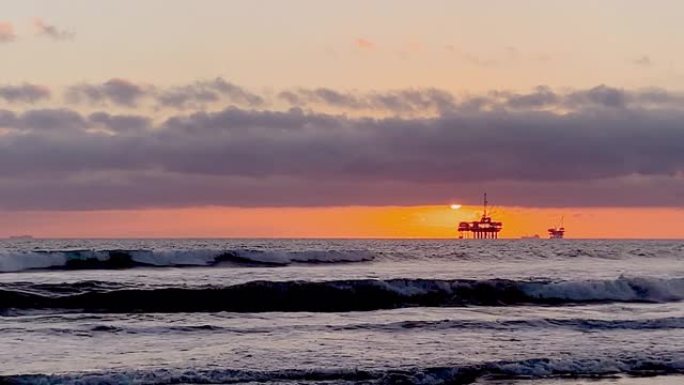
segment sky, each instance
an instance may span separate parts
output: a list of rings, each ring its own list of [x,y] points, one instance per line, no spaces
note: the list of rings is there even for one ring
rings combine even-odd
[[[459,221],[478,218],[483,191],[488,192],[497,217],[504,221],[503,237],[543,234],[562,219],[571,238],[684,238],[684,31],[679,16],[684,13],[682,1],[401,1],[277,1],[101,0],[0,0],[0,237],[21,234],[54,237],[452,237]],[[462,210],[450,210],[450,203],[463,204]]]

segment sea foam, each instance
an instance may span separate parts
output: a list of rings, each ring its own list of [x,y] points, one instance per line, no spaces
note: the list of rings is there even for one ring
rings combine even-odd
[[[40,269],[57,269],[61,270],[84,269],[115,269],[139,267],[170,267],[213,266],[228,262],[252,265],[285,266],[294,263],[338,263],[371,261],[376,255],[366,250],[303,250],[299,251],[235,249],[225,250],[204,249],[184,250],[98,250],[79,249],[79,250],[7,251],[0,253],[0,272],[16,272]]]

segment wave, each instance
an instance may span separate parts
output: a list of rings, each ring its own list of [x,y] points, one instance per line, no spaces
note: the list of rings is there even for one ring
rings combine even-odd
[[[453,384],[471,384],[483,378],[507,379],[564,378],[593,378],[612,377],[616,375],[646,376],[684,374],[684,351],[650,357],[645,355],[624,354],[619,357],[599,357],[558,359],[538,358],[515,361],[500,361],[469,365],[421,368],[393,369],[291,369],[267,371],[226,369],[166,369],[103,371],[60,374],[37,374],[0,376],[0,384],[77,384],[81,385],[98,384],[160,384],[195,383],[199,384],[260,383],[338,383],[361,382],[372,384],[405,384],[428,385]]]
[[[0,310],[15,309],[76,309],[97,312],[209,312],[222,311],[245,312],[288,311],[332,312],[347,311],[364,311],[407,307],[490,306],[526,305],[553,305],[620,302],[672,302],[684,299],[684,278],[665,279],[661,278],[622,277],[612,280],[556,281],[522,281],[498,279],[486,280],[372,279],[326,281],[254,281],[230,286],[210,287],[170,287],[158,288],[130,287],[111,283],[92,281],[69,284],[41,285],[22,283],[0,285]]]
[[[532,319],[485,321],[455,320],[423,321],[404,321],[386,324],[365,324],[328,326],[324,328],[335,330],[376,330],[392,332],[415,329],[420,330],[478,329],[495,330],[532,329],[536,330],[543,329],[570,329],[582,331],[603,330],[649,330],[684,329],[684,317],[667,317],[654,319],[636,320],[613,320],[591,319]]]
[[[145,240],[137,242],[123,240],[110,242],[77,240],[68,242],[43,240],[34,243],[24,244],[0,243],[0,272],[19,272],[29,270],[122,269],[140,267],[182,267],[226,265],[230,264],[254,266],[283,266],[295,263],[331,263],[377,261],[392,263],[397,262],[426,263],[499,261],[506,262],[567,260],[580,258],[619,261],[653,259],[682,260],[684,256],[684,245],[680,242],[604,242],[596,241],[550,242],[533,242],[505,241],[493,243],[466,242],[458,243],[439,241],[366,241],[343,242],[321,241],[258,241],[249,242],[219,241],[208,243],[196,243],[190,240],[162,241]]]
[[[366,323],[335,325],[289,325],[246,327],[226,326],[211,324],[194,324],[167,326],[158,325],[152,326],[134,326],[103,323],[89,324],[78,327],[64,328],[52,327],[38,328],[34,326],[30,328],[16,327],[0,327],[0,332],[31,333],[54,335],[76,335],[80,336],[102,334],[141,335],[149,335],[153,336],[204,333],[216,333],[244,335],[249,334],[269,334],[279,331],[299,331],[307,333],[315,332],[352,331],[399,333],[403,332],[441,330],[487,330],[502,331],[556,329],[563,329],[583,332],[625,330],[636,331],[684,329],[684,317],[667,317],[663,318],[636,320],[571,319],[530,319],[487,321],[463,320],[415,321],[404,321],[389,323]]]
[[[330,263],[361,262],[373,260],[375,255],[367,250],[308,250],[296,251],[243,249],[221,250],[202,249],[190,250],[125,250],[121,249],[99,250],[81,249],[77,250],[44,250],[0,253],[0,272],[17,272],[29,270],[121,269],[139,267],[175,267],[212,266],[228,263],[248,265],[283,266],[295,263]]]

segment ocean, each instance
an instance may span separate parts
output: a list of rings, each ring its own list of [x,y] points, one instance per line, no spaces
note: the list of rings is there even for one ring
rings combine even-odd
[[[0,384],[528,384],[532,385],[607,384],[684,384],[684,243],[680,241],[547,240],[174,240],[0,240]]]

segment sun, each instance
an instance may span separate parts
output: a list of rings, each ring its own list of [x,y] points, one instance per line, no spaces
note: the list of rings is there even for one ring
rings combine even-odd
[[[463,206],[459,204],[451,204],[450,207],[453,210],[457,210],[461,208]]]

